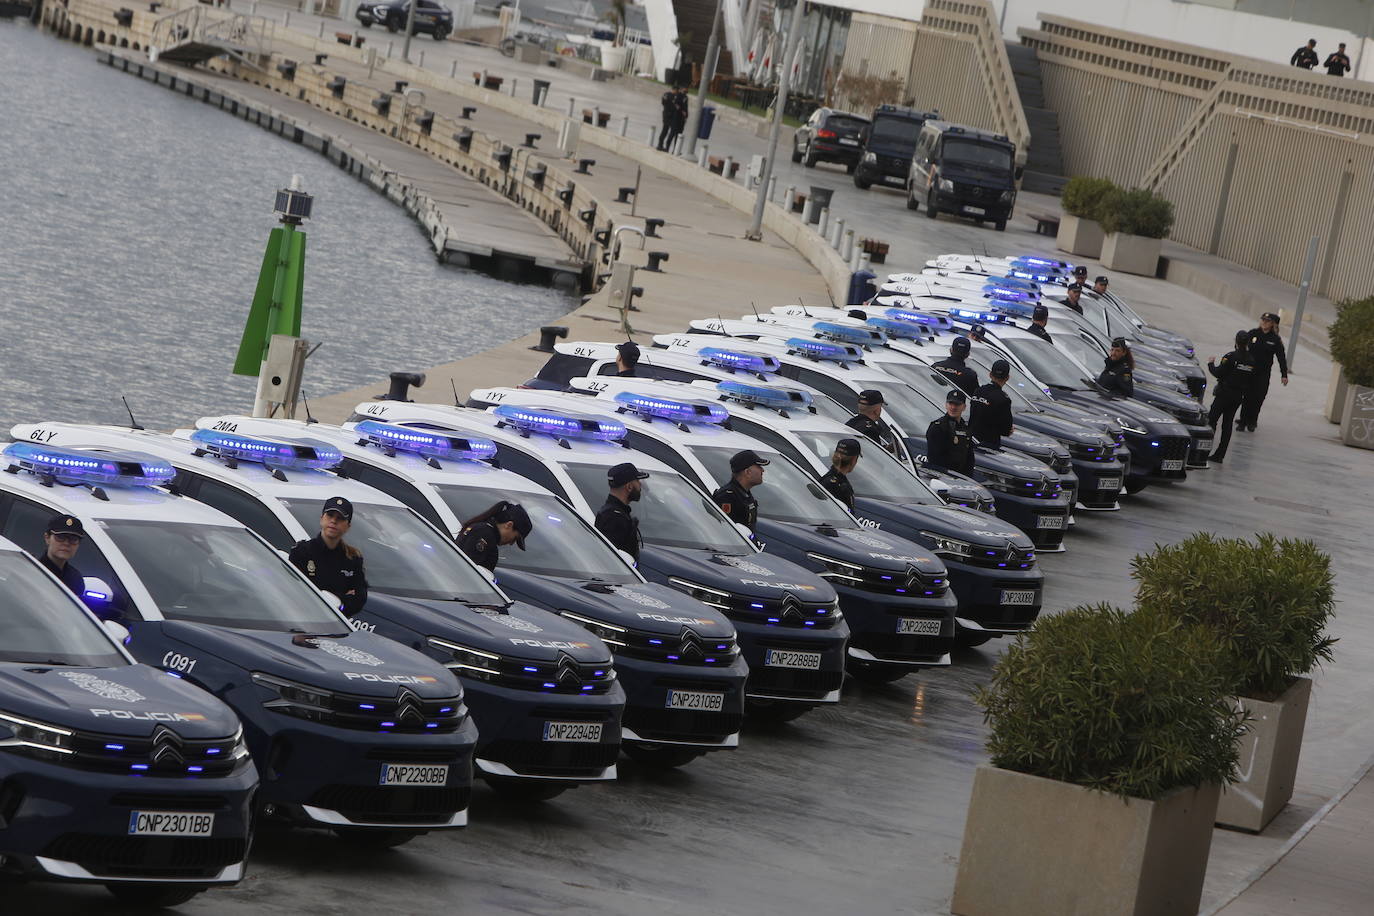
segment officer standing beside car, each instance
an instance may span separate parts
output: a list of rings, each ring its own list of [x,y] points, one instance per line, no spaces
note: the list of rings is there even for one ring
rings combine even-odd
[[[499,561],[499,547],[513,543],[521,550],[525,550],[525,541],[532,531],[532,523],[525,509],[519,503],[502,500],[484,512],[464,522],[457,538],[458,547],[474,562],[490,571],[494,571]]]
[[[970,340],[966,337],[957,337],[950,343],[950,356],[932,364],[932,367],[947,377],[949,381],[969,395],[978,388],[978,377],[976,371],[966,365],[965,361],[971,350]]]
[[[969,424],[963,418],[967,400],[966,394],[958,389],[951,389],[946,395],[946,414],[932,422],[926,431],[927,447],[927,460],[926,467],[934,470],[954,472],[970,476],[974,468],[974,445]]]
[[[969,425],[971,434],[977,445],[991,449],[1001,448],[1001,437],[1013,435],[1012,401],[1002,390],[1009,380],[1010,365],[1005,359],[997,359],[989,369],[990,381],[977,389],[972,398],[973,406]]]
[[[830,469],[820,480],[823,487],[832,495],[841,501],[852,511],[855,507],[854,491],[847,477],[854,470],[861,455],[861,445],[857,439],[847,438],[838,441],[834,450]]]
[[[1134,390],[1133,373],[1135,366],[1133,356],[1124,338],[1118,337],[1111,341],[1109,354],[1104,360],[1104,368],[1095,381],[1110,395],[1129,398],[1133,396]]]
[[[84,596],[84,577],[71,561],[77,552],[84,537],[84,528],[80,520],[72,516],[58,515],[50,519],[44,533],[44,550],[39,562],[63,583],[78,599]]]
[[[1248,352],[1254,365],[1251,384],[1245,395],[1236,429],[1243,431],[1255,431],[1259,414],[1269,391],[1273,362],[1278,361],[1282,385],[1288,385],[1288,369],[1284,344],[1277,332],[1279,317],[1276,313],[1266,312],[1261,316],[1260,327],[1249,332]]]
[[[871,389],[860,391],[857,403],[857,413],[845,424],[875,441],[887,451],[895,455],[899,452],[897,436],[882,417],[884,399],[881,391]]]
[[[752,494],[752,489],[762,483],[764,473],[763,469],[770,461],[759,456],[752,450],[742,450],[730,458],[731,481],[713,493],[712,499],[731,520],[754,531],[756,526],[758,511],[757,501]]]
[[[312,539],[299,541],[288,554],[289,561],[306,575],[318,589],[332,593],[341,601],[345,614],[352,617],[362,610],[369,594],[362,552],[343,541],[350,528],[353,515],[353,507],[350,501],[342,497],[332,497],[325,501],[320,520],[320,532]]]
[[[606,500],[598,511],[594,522],[595,526],[615,547],[637,560],[642,546],[638,520],[632,514],[630,504],[640,499],[643,486],[641,482],[649,477],[648,473],[640,471],[633,463],[626,462],[614,466],[607,471],[609,492]]]
[[[1248,352],[1250,333],[1243,330],[1235,334],[1235,349],[1222,357],[1218,364],[1213,357],[1208,359],[1208,369],[1218,382],[1208,417],[1209,426],[1215,431],[1220,421],[1222,429],[1220,441],[1210,454],[1208,460],[1219,463],[1223,461],[1232,434],[1231,425],[1246,393],[1253,385],[1254,363]]]
[[[1031,323],[1027,330],[1033,334],[1048,342],[1052,343],[1052,339],[1046,328],[1049,315],[1049,309],[1041,303],[1034,306]]]

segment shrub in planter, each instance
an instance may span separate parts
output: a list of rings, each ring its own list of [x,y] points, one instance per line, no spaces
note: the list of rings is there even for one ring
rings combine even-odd
[[[1120,190],[1110,179],[1076,176],[1066,183],[1062,192],[1061,204],[1065,213],[1083,219],[1099,221],[1102,203],[1113,193]]]
[[[1062,196],[1063,217],[1060,221],[1056,242],[1058,248],[1080,257],[1100,258],[1105,238],[1099,219],[1103,202],[1119,188],[1108,179],[1079,176],[1070,180],[1065,186]]]
[[[1336,304],[1336,318],[1329,327],[1330,352],[1333,360],[1342,366],[1347,381],[1353,385],[1374,389],[1374,297],[1356,300],[1348,299]]]
[[[1173,204],[1166,199],[1143,189],[1128,190],[1116,188],[1098,203],[1098,219],[1107,234],[1123,234],[1163,240],[1169,233],[1174,221]]]

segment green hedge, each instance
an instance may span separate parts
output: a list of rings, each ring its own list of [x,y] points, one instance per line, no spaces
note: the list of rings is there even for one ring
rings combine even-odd
[[[1102,202],[1111,194],[1119,188],[1109,179],[1078,176],[1069,180],[1062,191],[1061,204],[1064,212],[1072,216],[1095,221],[1100,220]]]
[[[1117,188],[1101,200],[1099,221],[1106,233],[1121,233],[1152,238],[1166,238],[1174,222],[1173,204],[1167,200],[1144,189],[1126,190]]]
[[[1331,357],[1343,367],[1345,378],[1352,384],[1364,387],[1374,387],[1374,297],[1355,300],[1348,299],[1336,304],[1336,319],[1328,328]]]

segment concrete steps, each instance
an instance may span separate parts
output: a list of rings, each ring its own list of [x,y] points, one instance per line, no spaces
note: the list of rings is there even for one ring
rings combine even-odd
[[[1057,113],[1046,107],[1039,61],[1034,49],[1014,42],[1007,42],[1006,47],[1031,137],[1022,189],[1056,195],[1061,193],[1064,183],[1060,132]]]
[[[685,53],[692,63],[705,66],[706,50],[714,18],[715,0],[674,0],[673,5],[679,36],[690,36],[690,40],[683,43]],[[732,56],[722,41],[716,71],[717,75],[731,76],[734,72]]]

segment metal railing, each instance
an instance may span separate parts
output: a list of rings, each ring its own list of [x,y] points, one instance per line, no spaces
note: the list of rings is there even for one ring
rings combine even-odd
[[[156,20],[151,33],[150,45],[163,53],[181,46],[195,44],[214,46],[257,66],[250,58],[270,54],[275,24],[263,17],[227,12],[196,4],[173,12]]]

